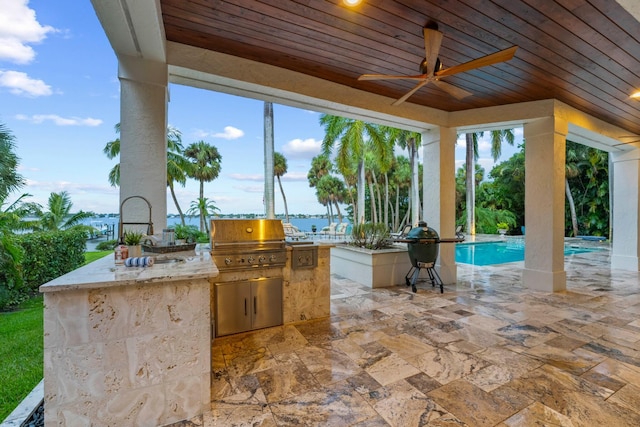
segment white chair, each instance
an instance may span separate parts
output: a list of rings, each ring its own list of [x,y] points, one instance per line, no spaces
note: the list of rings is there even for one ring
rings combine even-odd
[[[295,226],[290,223],[283,223],[283,226],[285,237],[290,239],[293,240],[305,239],[307,237],[306,233],[302,232]]]

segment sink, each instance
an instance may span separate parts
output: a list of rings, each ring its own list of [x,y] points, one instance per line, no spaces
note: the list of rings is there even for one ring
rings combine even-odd
[[[155,259],[155,264],[168,264],[185,262],[187,261],[183,258],[164,258],[162,259]]]

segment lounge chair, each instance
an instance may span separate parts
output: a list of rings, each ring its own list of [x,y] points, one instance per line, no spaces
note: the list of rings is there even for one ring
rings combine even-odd
[[[335,236],[340,237],[345,236],[346,232],[347,229],[349,224],[347,223],[341,223],[336,226],[334,234]]]
[[[334,235],[337,225],[336,223],[332,223],[328,226],[326,226],[321,229],[320,234],[323,235]]]
[[[295,226],[290,223],[283,223],[283,226],[285,237],[291,240],[298,240],[307,238],[307,237],[306,233],[302,232]]]
[[[390,237],[393,239],[401,239],[405,237],[411,230],[413,228],[411,224],[405,224],[402,228],[397,231],[399,232],[391,233],[390,232]]]

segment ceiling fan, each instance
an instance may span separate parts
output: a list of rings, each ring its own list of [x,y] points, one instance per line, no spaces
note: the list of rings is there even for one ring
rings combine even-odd
[[[473,94],[472,93],[440,80],[444,77],[501,62],[508,61],[514,56],[517,46],[513,46],[507,49],[452,67],[444,69],[438,57],[439,52],[443,36],[443,33],[434,28],[425,27],[423,30],[425,45],[425,58],[421,63],[419,69],[422,74],[416,75],[394,75],[372,74],[364,74],[358,77],[358,80],[383,80],[406,79],[418,81],[418,84],[411,90],[392,104],[395,106],[401,104],[422,87],[430,83],[432,83],[460,100]]]

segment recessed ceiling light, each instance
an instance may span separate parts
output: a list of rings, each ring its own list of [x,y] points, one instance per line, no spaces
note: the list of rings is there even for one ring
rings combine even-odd
[[[630,98],[635,99],[640,99],[640,90],[638,91],[637,91],[630,95]]]
[[[343,2],[346,6],[353,7],[357,6],[358,5],[363,1],[361,0],[343,0]]]

